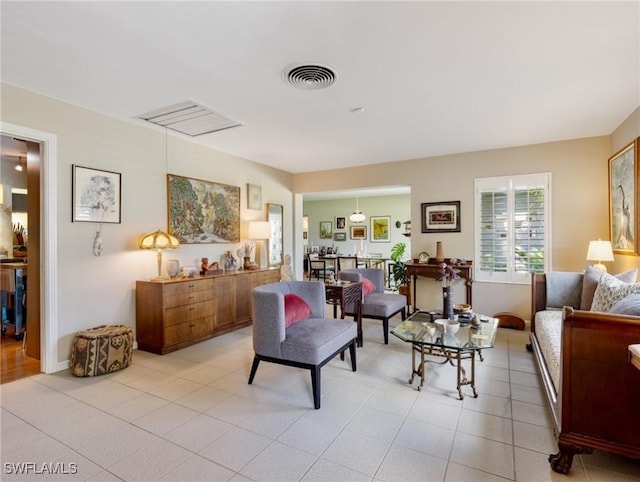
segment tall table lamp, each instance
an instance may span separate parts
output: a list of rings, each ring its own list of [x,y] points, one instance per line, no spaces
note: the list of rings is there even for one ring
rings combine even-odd
[[[248,235],[249,239],[257,241],[256,252],[256,262],[258,266],[262,268],[261,257],[261,251],[262,247],[260,241],[262,240],[269,239],[271,235],[271,223],[267,221],[253,221],[249,223],[248,230]]]
[[[162,261],[162,249],[175,249],[179,247],[179,243],[178,239],[171,235],[158,230],[148,234],[141,238],[138,244],[140,249],[153,249],[157,250],[157,265],[158,275],[155,279],[162,279],[161,273]]]
[[[596,240],[590,241],[586,259],[589,261],[597,261],[597,263],[593,265],[594,268],[606,273],[607,271],[606,266],[601,261],[614,261],[614,257],[611,243],[610,241]]]

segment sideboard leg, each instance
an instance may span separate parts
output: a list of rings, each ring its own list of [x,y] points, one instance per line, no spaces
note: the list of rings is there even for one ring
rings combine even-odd
[[[560,441],[558,442],[559,452],[556,454],[550,454],[549,459],[548,459],[552,469],[556,472],[563,474],[568,474],[572,465],[574,455],[579,454],[589,454],[593,452],[592,449]]]

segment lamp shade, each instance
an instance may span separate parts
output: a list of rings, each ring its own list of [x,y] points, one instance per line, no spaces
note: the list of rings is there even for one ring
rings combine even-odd
[[[361,211],[357,210],[351,214],[349,218],[352,222],[356,223],[360,223],[364,221],[365,220],[365,216]]]
[[[177,238],[164,232],[159,230],[148,234],[141,238],[138,244],[139,248],[144,249],[174,249],[178,248],[180,244]]]
[[[596,240],[598,241],[590,241],[589,245],[586,259],[590,261],[614,261],[614,257],[612,249],[611,241]]]
[[[161,273],[162,261],[162,249],[175,249],[179,247],[179,243],[178,239],[171,235],[158,230],[142,237],[138,244],[139,248],[144,249],[157,249],[157,278],[158,280],[162,279]]]
[[[266,239],[270,238],[271,234],[271,223],[267,221],[254,221],[249,223],[248,230],[248,239],[259,240]]]

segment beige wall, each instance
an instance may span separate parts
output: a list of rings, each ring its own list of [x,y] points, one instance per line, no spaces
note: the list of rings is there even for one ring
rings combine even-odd
[[[134,122],[124,122],[11,86],[3,84],[1,93],[2,121],[57,135],[57,205],[58,313],[58,358],[60,362],[69,359],[72,336],[79,330],[107,323],[123,323],[135,327],[135,281],[156,276],[156,253],[138,250],[137,242],[142,235],[157,229],[167,230],[166,172],[234,185],[241,187],[241,234],[246,233],[248,220],[266,220],[266,205],[259,211],[246,209],[246,183],[262,185],[262,201],[283,204],[285,217],[285,252],[290,252],[292,245],[292,175],[243,159],[209,149],[189,141],[185,136],[168,135],[168,155],[165,161],[165,134],[162,130],[144,127]],[[100,258],[92,255],[92,245],[97,223],[71,223],[71,206],[72,164],[119,172],[122,176],[122,223],[105,225],[102,230],[104,252]],[[164,259],[178,259],[182,265],[199,266],[202,256],[216,261],[227,249],[237,250],[237,244],[206,244],[202,245],[183,245],[177,250],[164,252]]]
[[[608,239],[607,159],[611,156],[610,138],[606,136],[535,145],[412,160],[355,168],[300,174],[294,175],[294,191],[301,193],[337,189],[406,184],[411,185],[411,217],[413,224],[411,243],[413,258],[421,251],[435,252],[436,241],[443,241],[445,256],[473,259],[474,255],[474,179],[480,177],[546,172],[552,173],[552,270],[583,270],[586,264],[585,256],[589,240],[599,238]],[[529,285],[478,283],[474,284],[473,308],[480,312],[491,314],[501,311],[515,312],[528,319],[530,306]],[[420,227],[420,204],[424,202],[449,201],[461,200],[462,233],[435,234],[422,234]],[[431,280],[418,280],[418,304],[419,308],[438,308],[441,304],[440,286]],[[456,302],[464,299],[463,286],[456,286]],[[624,263],[638,264],[638,258],[626,256]],[[635,135],[640,135],[638,128]]]

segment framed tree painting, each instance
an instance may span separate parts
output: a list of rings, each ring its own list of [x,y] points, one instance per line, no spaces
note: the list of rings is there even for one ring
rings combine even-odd
[[[121,223],[121,173],[73,165],[72,170],[73,197],[72,206],[72,222]]]
[[[370,225],[371,233],[371,242],[390,242],[390,216],[371,216],[370,219],[371,227]]]
[[[460,215],[460,201],[449,201],[447,202],[421,203],[422,233],[434,233],[457,232],[461,232]]]
[[[220,183],[168,174],[167,178],[168,190],[168,215],[169,233],[176,237],[183,244],[235,243],[240,242],[240,188]]]
[[[638,200],[639,194],[639,175],[638,150],[639,138],[629,144],[622,149],[609,159],[609,203],[610,235],[613,251],[620,254],[640,254],[638,234],[639,227],[638,214],[639,204]]]

